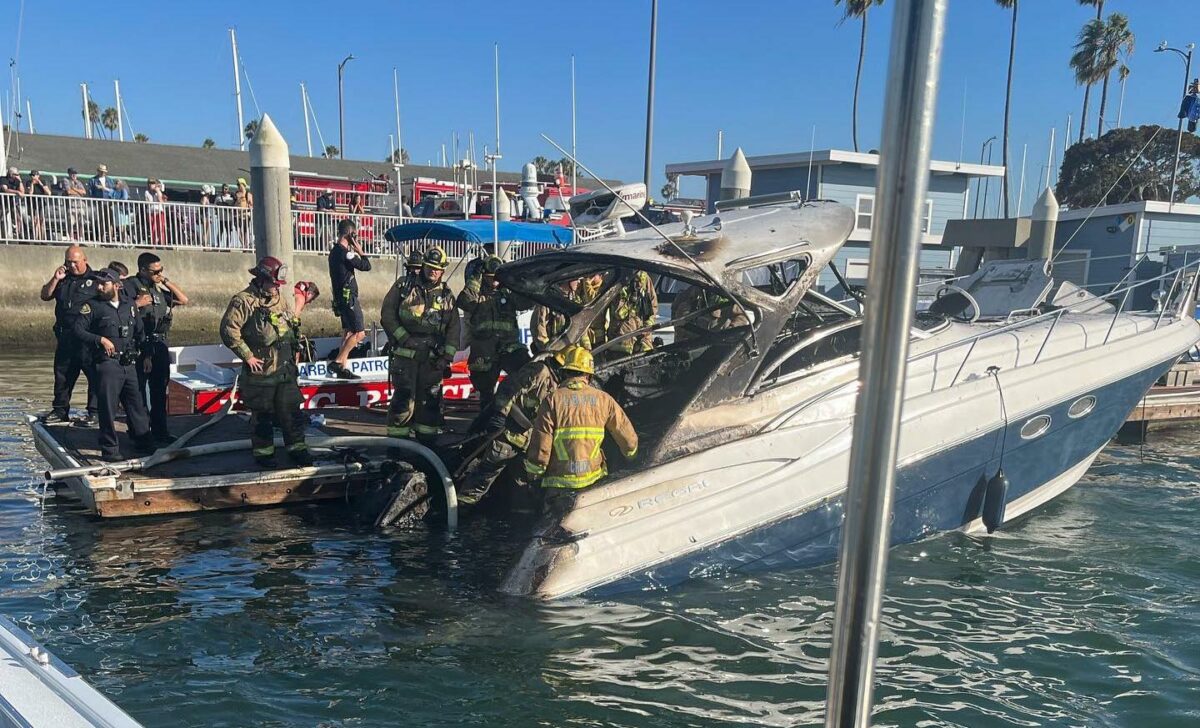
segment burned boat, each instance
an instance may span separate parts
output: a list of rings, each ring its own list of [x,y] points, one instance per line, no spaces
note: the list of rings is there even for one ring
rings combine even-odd
[[[605,362],[596,380],[623,405],[642,438],[638,462],[623,465],[620,456],[608,458],[612,474],[601,484],[579,492],[571,505],[545,516],[505,580],[505,592],[542,598],[600,594],[672,584],[702,573],[830,562],[837,557],[857,389],[862,319],[855,311],[818,292],[817,282],[853,229],[853,211],[834,203],[793,201],[735,210],[617,239],[595,241],[509,264],[499,274],[506,285],[572,317],[559,345],[579,340],[638,270],[656,276],[660,297],[693,302],[653,328],[676,331],[675,341],[644,353]],[[1156,313],[1124,312],[1131,286],[1100,299],[1067,283],[1054,284],[1046,261],[998,261],[941,291],[939,301],[915,319],[906,384],[891,543],[909,542],[946,529],[995,530],[1064,492],[1078,480],[1147,390],[1200,336],[1200,327],[1187,311],[1195,278],[1176,272]],[[590,304],[575,303],[562,294],[566,282],[598,272],[604,280]]]

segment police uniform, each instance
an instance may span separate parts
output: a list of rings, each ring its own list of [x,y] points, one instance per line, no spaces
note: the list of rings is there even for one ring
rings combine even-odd
[[[83,345],[75,335],[74,325],[82,307],[95,297],[96,287],[93,270],[89,267],[84,274],[77,276],[69,274],[58,282],[54,292],[55,308],[55,324],[53,330],[56,340],[56,346],[53,365],[54,381],[52,414],[65,420],[69,413],[71,397],[79,375],[82,371],[88,380],[87,412],[90,417],[95,417],[97,410],[97,389],[89,360],[90,348]]]
[[[89,349],[92,357],[99,418],[101,456],[108,461],[122,458],[115,426],[118,404],[124,408],[129,431],[140,451],[152,451],[149,421],[138,386],[137,364],[141,355],[140,346],[143,339],[142,321],[133,302],[118,295],[112,302],[96,299],[81,305],[74,322],[74,336]],[[101,345],[100,338],[107,338],[116,348],[111,357]],[[105,280],[105,274],[111,274],[110,281],[117,282],[117,273],[105,269],[98,280]]]
[[[457,305],[466,315],[470,341],[469,371],[473,387],[478,393],[481,410],[486,410],[491,406],[501,370],[513,375],[530,361],[528,350],[520,340],[517,319],[519,310],[531,307],[532,303],[504,288],[491,288],[486,284],[501,264],[500,258],[492,257],[485,261],[480,277],[468,279],[467,286],[458,296]]]
[[[609,308],[607,339],[611,340],[631,333],[654,323],[657,313],[657,294],[650,276],[644,271],[637,271],[630,280],[623,285],[617,298]],[[648,331],[637,336],[626,338],[618,342],[609,350],[610,354],[627,356],[637,353],[648,351],[652,348],[652,334]]]
[[[280,429],[289,456],[296,464],[304,466],[312,464],[304,438],[303,397],[298,386],[298,370],[294,360],[298,345],[299,319],[293,313],[289,295],[282,295],[280,291],[268,292],[257,280],[232,298],[221,322],[220,330],[223,343],[245,361],[252,357],[262,359],[262,372],[254,372],[244,363],[239,379],[239,392],[242,402],[251,413],[251,441],[253,454],[264,467],[274,467],[274,427]]]
[[[366,255],[361,255],[342,247],[336,240],[328,255],[328,263],[333,299],[332,304],[335,314],[339,316],[342,330],[351,333],[358,333],[365,330],[363,314],[359,297],[359,291],[355,271],[371,271],[371,264]]]
[[[145,277],[140,273],[124,280],[124,291],[129,301],[134,302],[141,296],[149,296],[150,302],[138,309],[143,328],[142,361],[150,361],[151,371],[146,373],[143,366],[136,367],[139,392],[145,392],[149,384],[149,398],[146,403],[150,416],[152,434],[156,439],[165,440],[170,438],[167,420],[167,390],[170,377],[170,359],[168,337],[176,301],[174,294],[168,289]]]
[[[389,408],[387,431],[390,437],[408,437],[412,435],[427,443],[434,442],[442,422],[442,376],[457,350],[461,327],[452,292],[444,282],[430,283],[421,275],[396,281],[386,295],[381,308],[381,322],[392,346],[389,363],[392,392]],[[445,270],[446,254],[438,248],[426,253],[425,263]]]
[[[540,408],[531,430],[524,463],[527,478],[540,478],[542,487],[562,492],[583,489],[596,483],[608,473],[602,445],[607,434],[612,436],[620,450],[627,458],[636,457],[639,438],[623,409],[606,393],[588,382],[581,374],[590,374],[594,369],[591,353],[581,347],[573,346],[563,353],[562,369],[566,378],[554,391]]]
[[[479,457],[468,465],[463,474],[459,497],[460,502],[469,504],[478,502],[511,463],[524,453],[533,423],[542,404],[557,387],[560,377],[558,359],[547,357],[533,361],[502,382],[496,394],[492,421],[502,428]]]

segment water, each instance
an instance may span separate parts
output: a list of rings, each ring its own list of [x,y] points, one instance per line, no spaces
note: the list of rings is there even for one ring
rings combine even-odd
[[[540,605],[502,597],[494,591],[512,547],[502,523],[449,538],[421,533],[381,534],[359,525],[345,508],[318,506],[103,523],[90,519],[59,500],[40,505],[36,473],[42,466],[20,417],[48,398],[48,364],[8,361],[0,364],[0,608],[147,726],[379,726],[383,725],[630,726],[802,725],[821,722],[834,595],[833,568],[695,581],[669,592],[649,592],[620,601]],[[1200,455],[1195,454],[1196,429],[1156,434],[1146,449],[1110,447],[1078,486],[1011,530],[987,539],[950,534],[892,550],[880,659],[877,726],[1200,726]]]

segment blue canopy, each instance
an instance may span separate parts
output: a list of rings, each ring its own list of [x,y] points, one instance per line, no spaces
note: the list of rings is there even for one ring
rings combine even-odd
[[[484,244],[493,242],[493,222],[489,220],[454,220],[441,222],[417,222],[401,224],[386,231],[385,238],[393,242],[402,242],[430,240],[463,242]],[[504,242],[545,243],[568,247],[573,241],[573,230],[567,227],[541,223],[502,221],[498,223],[498,240]]]

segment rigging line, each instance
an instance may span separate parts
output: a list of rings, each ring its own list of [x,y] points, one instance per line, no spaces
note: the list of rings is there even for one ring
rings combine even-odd
[[[1164,128],[1160,126],[1138,152],[1101,198],[1099,202],[1092,208],[1084,219],[1076,228],[1066,242],[1059,249],[1050,263],[1056,262],[1058,257],[1068,246],[1102,205],[1104,201],[1126,175],[1135,163],[1140,159],[1147,148]]]
[[[687,252],[641,212],[625,201],[624,205],[634,212],[636,216],[652,229],[689,262],[708,281],[742,309],[744,313],[749,313],[751,309],[746,303],[727,289],[724,285],[708,272]],[[569,152],[544,133],[539,135],[571,160],[573,164],[597,181],[619,200],[625,200],[611,186],[588,168]],[[752,349],[757,353],[758,345],[754,322],[749,327]]]
[[[1003,425],[1001,444],[999,456],[999,471],[1003,471],[1003,461],[1008,431],[1010,422],[1007,413],[1006,405],[1001,384],[998,377],[1000,371],[999,367],[993,366],[988,368],[987,373],[992,376],[996,385],[1004,426]]]
[[[326,145],[315,112],[312,106],[310,96],[306,91],[305,96],[305,101],[308,107],[309,112],[312,117],[313,124],[317,132],[319,141],[320,142],[322,155],[325,154]]]
[[[251,80],[243,62],[239,59],[239,64],[241,67],[241,71],[246,80],[247,86],[251,96],[252,102],[254,104],[258,118],[261,119],[263,115],[256,98]]]

